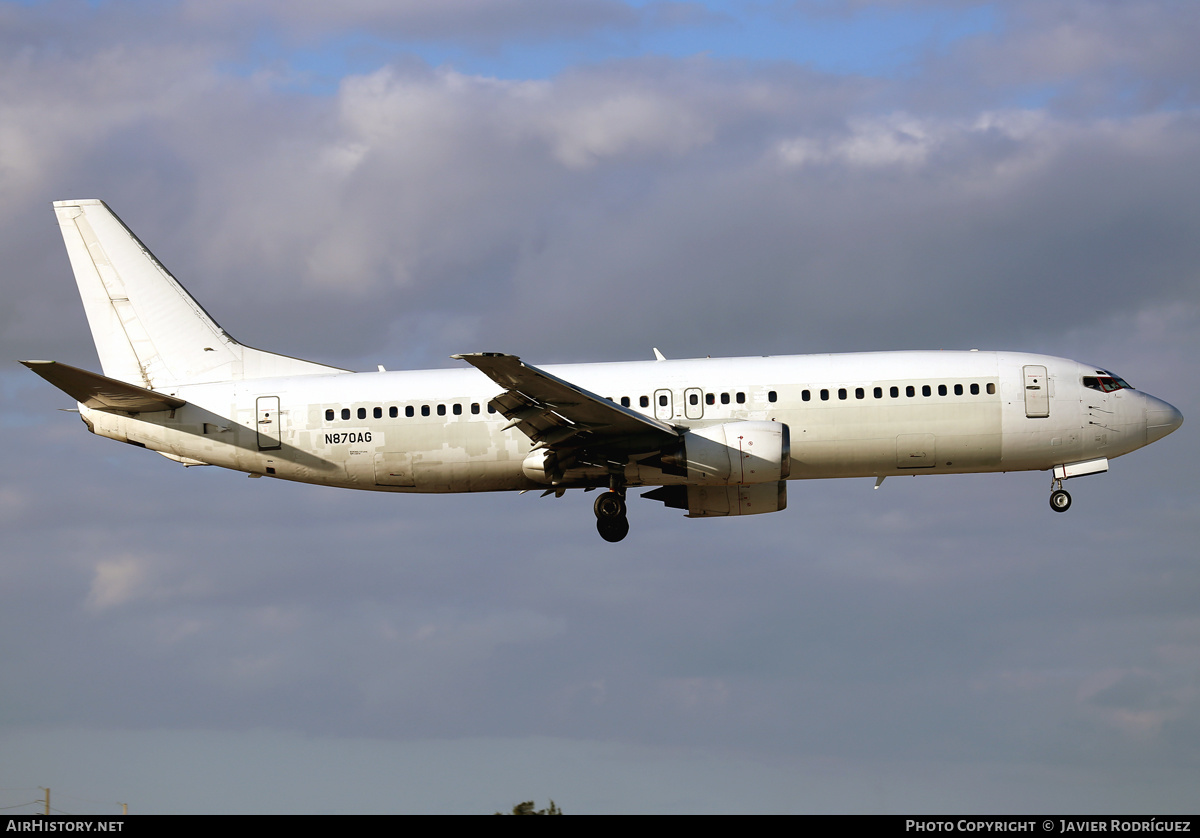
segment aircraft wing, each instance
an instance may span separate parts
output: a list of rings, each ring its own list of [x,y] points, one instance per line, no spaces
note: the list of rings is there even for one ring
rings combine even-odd
[[[511,421],[508,427],[516,427],[541,447],[554,450],[586,448],[591,451],[629,455],[657,451],[679,440],[679,433],[669,424],[624,407],[525,363],[518,356],[499,353],[472,353],[452,356],[474,366],[506,390],[489,404]]]
[[[28,368],[80,403],[90,408],[121,411],[129,413],[154,412],[174,409],[188,404],[185,400],[170,396],[55,361],[20,361]]]

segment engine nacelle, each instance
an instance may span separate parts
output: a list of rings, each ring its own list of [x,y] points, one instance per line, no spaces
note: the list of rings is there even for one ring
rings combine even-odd
[[[782,480],[773,483],[745,485],[709,486],[687,486],[687,517],[714,517],[759,514],[780,511],[786,508],[786,482]]]
[[[787,424],[767,421],[741,421],[721,424],[688,431],[683,434],[680,447],[662,455],[661,460],[665,471],[685,477],[689,484],[708,485],[738,485],[777,482],[787,479],[790,473],[790,433]]]
[[[780,511],[787,507],[786,481],[781,480],[773,483],[734,485],[672,485],[660,487],[642,495],[645,499],[661,501],[668,507],[686,510],[688,517],[721,517],[759,514]]]

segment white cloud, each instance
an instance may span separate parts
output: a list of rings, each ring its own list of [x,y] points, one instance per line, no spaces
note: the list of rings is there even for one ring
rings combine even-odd
[[[543,127],[557,159],[570,168],[590,167],[604,159],[657,153],[684,154],[711,142],[714,131],[708,120],[683,103],[662,96],[639,91],[612,94],[601,100],[574,107],[566,107],[546,115]]]
[[[121,606],[136,600],[152,596],[156,589],[150,564],[144,559],[132,556],[102,561],[96,564],[92,583],[87,598],[87,604],[93,611],[102,611]]]

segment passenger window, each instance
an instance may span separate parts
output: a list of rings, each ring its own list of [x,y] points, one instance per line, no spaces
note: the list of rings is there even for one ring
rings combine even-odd
[[[838,391],[838,398],[841,400],[845,400],[847,397],[847,390],[844,388],[840,388]]]
[[[455,403],[453,406],[453,411],[454,415],[462,415],[462,405],[459,403]]]
[[[421,405],[421,415],[425,417],[429,416],[431,412],[429,405]]]
[[[820,397],[822,401],[829,401],[829,389],[822,389],[820,392]]]
[[[855,389],[855,395],[856,399],[865,399],[865,393],[864,389],[860,387]]]
[[[493,414],[497,413],[497,411],[495,407],[489,402],[488,407],[487,405],[487,410],[489,414]]]
[[[351,411],[347,408],[343,408],[341,411],[341,418],[344,420],[349,420],[351,417]]]
[[[471,414],[476,415],[480,413],[480,407],[479,403],[471,403]]]
[[[925,397],[929,397],[932,393],[930,385],[922,385],[922,395]]]
[[[746,400],[745,393],[743,392],[738,392],[736,395],[736,402],[739,404],[744,404]]]
[[[689,395],[689,403],[694,406],[699,405],[699,398],[698,394],[693,393]]]
[[[644,408],[649,407],[649,397],[644,395],[639,398],[639,402],[640,406]]]
[[[768,400],[771,404],[777,402],[777,392],[773,390],[768,391]]]
[[[333,421],[335,417],[335,413],[333,409],[327,409],[325,412],[325,417],[326,421]]]
[[[398,408],[395,406],[391,406],[389,409],[389,418],[398,418]]]
[[[906,387],[905,393],[906,391],[906,396],[911,398],[915,396],[915,387],[911,385]]]
[[[808,389],[803,390],[801,395],[802,401],[806,402],[810,401],[811,397],[811,393]]]
[[[445,404],[437,404],[437,415],[442,416],[446,415],[446,408]]]
[[[705,401],[707,405],[715,405],[715,394],[711,393],[707,393],[705,396]]]
[[[620,398],[620,404],[624,407],[631,407],[631,401],[628,396],[625,396]]]
[[[970,391],[971,395],[978,395],[980,391],[979,385],[976,383],[972,383],[970,386]]]
[[[357,418],[361,420],[366,418],[366,409],[361,407],[357,409]]]
[[[987,394],[995,394],[996,390],[994,383],[987,383]]]
[[[890,389],[889,394],[891,398],[899,398],[899,388],[893,385]]]
[[[668,402],[668,396],[664,394],[658,397],[658,402],[659,406],[667,406]]]
[[[873,395],[875,399],[879,399],[883,398],[883,391],[881,387],[875,387],[873,391]]]
[[[962,384],[954,384],[954,393],[957,397],[963,395],[963,388]]]
[[[405,415],[410,418],[415,416],[415,411],[414,406],[408,405],[405,409]]]
[[[730,404],[730,397],[728,393],[722,393],[720,397],[721,404]]]
[[[373,418],[379,419],[382,418],[382,407],[375,407],[373,410]]]
[[[948,393],[947,386],[943,384],[938,386],[938,392],[939,396],[946,396]]]

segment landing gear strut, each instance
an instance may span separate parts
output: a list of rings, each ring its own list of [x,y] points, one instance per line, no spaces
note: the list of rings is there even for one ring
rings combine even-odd
[[[602,538],[609,542],[619,542],[628,534],[629,524],[626,514],[627,510],[625,498],[624,486],[618,484],[614,481],[613,489],[598,496],[594,504],[594,511],[597,518],[597,529]]]
[[[1049,501],[1050,507],[1057,512],[1065,512],[1070,508],[1072,501],[1070,494],[1062,488],[1062,479],[1055,479],[1052,485],[1052,490]]]

